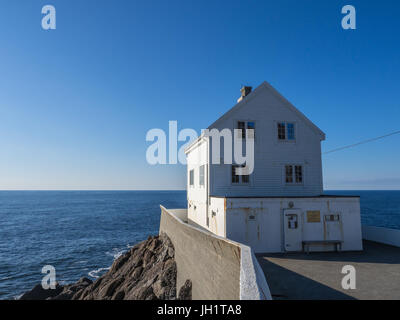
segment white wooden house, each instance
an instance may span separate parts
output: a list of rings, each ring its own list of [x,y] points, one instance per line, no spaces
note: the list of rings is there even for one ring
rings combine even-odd
[[[252,136],[247,137],[254,139],[254,171],[249,175],[236,175],[235,164],[216,164],[211,161],[213,150],[210,137],[203,134],[186,149],[187,163],[187,178],[188,221],[218,235],[250,245],[256,252],[277,252],[309,250],[313,251],[346,250],[362,250],[362,244],[359,197],[327,196],[323,195],[323,187],[321,149],[321,141],[325,140],[325,134],[269,84],[264,82],[252,92],[250,87],[243,87],[237,104],[212,124],[208,129],[228,130],[241,129],[252,129]],[[220,154],[224,153],[224,144],[221,138]]]

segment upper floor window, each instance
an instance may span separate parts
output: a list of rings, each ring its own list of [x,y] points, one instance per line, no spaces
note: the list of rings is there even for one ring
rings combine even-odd
[[[204,180],[205,182],[205,165],[201,165],[203,166],[200,166],[199,173],[199,184],[200,186],[204,186],[205,185]]]
[[[293,183],[293,166],[289,165],[286,165],[285,168],[285,182],[288,183]]]
[[[287,139],[290,140],[294,140],[295,138],[294,124],[292,123],[287,123]]]
[[[298,165],[294,166],[295,168],[295,183],[302,183],[303,181],[303,171],[302,166]]]
[[[295,140],[295,127],[294,123],[286,122],[278,122],[277,125],[277,129],[278,139],[282,141],[291,141]]]
[[[237,184],[241,183],[246,184],[250,183],[249,182],[249,175],[237,175],[236,172],[236,168],[240,168],[240,167],[244,168],[246,166],[244,165],[232,165],[232,183]]]
[[[238,137],[244,139],[246,138],[246,129],[250,130],[251,131],[247,131],[247,138],[252,139],[254,139],[255,135],[255,122],[253,121],[238,121],[237,124],[237,129],[241,130],[239,131],[238,132]]]
[[[194,169],[192,169],[191,171],[190,169],[189,176],[189,184],[190,186],[194,186]]]
[[[303,167],[300,165],[286,165],[285,168],[285,180],[286,184],[294,184],[292,183],[298,184],[302,184],[303,182]]]
[[[286,134],[285,123],[278,123],[278,139],[281,140],[286,140]]]

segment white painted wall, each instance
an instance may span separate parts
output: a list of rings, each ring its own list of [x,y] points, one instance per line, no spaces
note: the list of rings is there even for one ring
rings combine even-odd
[[[363,239],[395,246],[400,247],[400,230],[386,228],[380,227],[367,226],[363,225],[362,228],[362,233]]]
[[[223,198],[210,198],[209,215],[210,219],[210,223],[209,230],[215,234],[216,234],[222,237],[226,237],[226,222],[225,220],[226,216],[224,211],[225,203],[225,199]]]
[[[187,188],[188,210],[188,218],[203,227],[206,227],[207,211],[208,187],[209,182],[208,175],[209,170],[208,161],[208,138],[200,138],[188,151],[186,155],[187,157]],[[205,165],[205,182],[204,186],[200,186],[199,179],[200,166]],[[190,170],[194,170],[194,185],[190,187],[190,176],[189,174]]]
[[[284,238],[283,215],[285,209],[289,209],[289,203],[293,202],[293,209],[299,209],[302,214],[301,224],[302,232],[302,240],[326,240],[326,235],[324,231],[324,215],[331,214],[340,214],[342,223],[343,239],[342,251],[355,250],[362,250],[362,242],[359,197],[313,197],[311,198],[226,198],[226,205],[225,216],[226,222],[226,237],[235,241],[251,246],[255,252],[283,252],[284,248],[283,244]],[[321,222],[308,223],[306,220],[306,212],[309,210],[320,210]],[[316,246],[312,246],[309,251],[329,251],[334,249],[333,246],[320,247]],[[215,208],[219,203],[218,214],[224,215],[223,211],[222,202],[215,202]],[[249,216],[256,216],[255,221],[250,221]]]
[[[220,130],[227,128],[232,130],[236,128],[236,122],[242,120],[255,122],[255,169],[251,176],[249,185],[239,185],[231,183],[231,165],[219,164],[211,164],[210,169],[211,184],[210,189],[210,194],[216,196],[314,196],[321,195],[323,191],[321,152],[321,133],[312,125],[298,112],[293,111],[283,99],[272,90],[261,86],[241,103],[241,107],[229,112],[212,126]],[[286,185],[284,168],[285,164],[299,164],[303,166],[304,183],[300,185]],[[280,120],[295,123],[296,140],[292,142],[282,142],[277,139],[277,124]],[[223,154],[223,139],[221,139],[221,157]]]
[[[233,132],[239,120],[255,122],[255,165],[254,172],[250,175],[250,184],[231,184],[231,164],[211,164],[212,152],[209,138],[201,137],[186,150],[187,160],[187,180],[188,216],[191,221],[221,236],[226,236],[226,224],[236,224],[235,220],[226,222],[217,211],[221,204],[213,203],[212,199],[207,200],[210,195],[227,197],[234,196],[255,196],[259,197],[272,196],[316,196],[323,193],[322,185],[321,142],[325,135],[268,84],[263,83],[241,102],[214,123],[209,129],[214,128],[221,130],[228,128]],[[286,185],[285,180],[285,165],[303,165],[303,183],[299,185]],[[281,121],[295,123],[295,141],[283,142],[278,140],[276,123]],[[206,184],[203,188],[199,186],[199,166],[206,164]],[[274,223],[266,212],[259,215],[260,222]],[[194,169],[195,184],[192,188],[189,184],[189,171]],[[224,142],[221,138],[221,156],[223,158]]]

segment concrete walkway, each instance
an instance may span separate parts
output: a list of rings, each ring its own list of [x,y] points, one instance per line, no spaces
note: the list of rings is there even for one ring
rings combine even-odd
[[[314,253],[307,254],[302,253],[268,254],[258,254],[257,258],[265,274],[273,299],[400,299],[400,248],[376,243],[364,240],[364,252]],[[344,276],[341,272],[344,265],[353,265],[356,270],[356,290],[344,290],[341,286],[341,282]]]

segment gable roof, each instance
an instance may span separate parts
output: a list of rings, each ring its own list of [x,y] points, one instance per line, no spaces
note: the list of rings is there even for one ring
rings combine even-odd
[[[267,90],[273,94],[280,100],[283,102],[283,105],[290,109],[293,112],[298,115],[300,119],[304,120],[307,125],[318,134],[321,136],[321,140],[325,140],[325,133],[320,129],[300,111],[284,97],[266,81],[264,82],[237,104],[224,114],[212,124],[207,128],[210,129],[215,128],[221,121],[228,118],[233,114],[239,109],[246,106],[246,104],[257,96],[261,92],[264,90]]]

